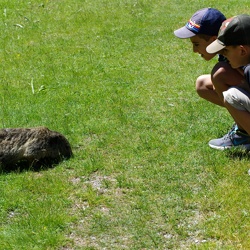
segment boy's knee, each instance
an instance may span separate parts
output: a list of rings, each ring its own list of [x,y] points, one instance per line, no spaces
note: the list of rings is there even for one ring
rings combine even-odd
[[[211,73],[211,78],[214,84],[219,83],[221,83],[225,78],[227,73],[226,66],[227,65],[224,64],[220,65],[216,65],[213,69]]]
[[[199,89],[201,89],[204,84],[202,78],[202,76],[199,76],[196,80],[196,90],[198,93]]]
[[[235,69],[233,69],[228,63],[222,62],[220,62],[216,64],[212,70],[211,74],[211,78],[216,91],[221,93],[229,88],[233,86],[236,86],[240,84],[244,78],[243,75],[239,74],[241,73]]]
[[[207,81],[207,77],[206,75],[203,75],[199,76],[196,80],[196,90],[198,93],[203,90],[206,89]]]

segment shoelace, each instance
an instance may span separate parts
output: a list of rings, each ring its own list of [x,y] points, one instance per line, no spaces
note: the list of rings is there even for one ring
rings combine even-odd
[[[226,134],[223,138],[224,142],[225,141],[229,139],[233,142],[234,136],[236,133],[236,131],[232,130],[231,130],[227,133],[229,134]]]
[[[237,124],[235,122],[231,129],[223,138],[223,140],[225,140],[230,139],[233,143],[233,136],[235,135],[238,128]]]

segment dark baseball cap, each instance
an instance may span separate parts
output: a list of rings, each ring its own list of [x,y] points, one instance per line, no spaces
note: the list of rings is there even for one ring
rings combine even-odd
[[[217,39],[206,48],[207,52],[212,54],[217,52],[221,50],[227,46],[236,45],[250,45],[250,16],[245,14],[244,14],[233,17],[232,17],[223,22],[222,26],[221,27]]]
[[[190,19],[185,26],[179,29],[174,31],[175,36],[179,38],[189,38],[194,36],[198,34],[203,34],[213,36],[217,36],[220,28],[222,24],[226,19],[226,18],[221,12],[216,9],[212,8],[204,8],[202,9],[197,11]]]

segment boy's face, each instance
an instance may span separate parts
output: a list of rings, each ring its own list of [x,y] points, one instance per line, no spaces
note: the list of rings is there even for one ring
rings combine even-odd
[[[240,45],[236,45],[238,46],[227,46],[223,49],[222,49],[220,53],[227,58],[232,68],[238,68],[246,65],[250,63],[250,52],[248,47]]]
[[[215,40],[216,40],[216,36],[210,37],[209,40],[204,40],[206,39],[202,38],[197,35],[195,36],[190,38],[191,43],[192,41],[193,47],[193,52],[195,53],[199,53],[201,56],[203,58],[207,61],[211,60],[216,54],[210,54],[206,51],[206,47],[210,44]]]

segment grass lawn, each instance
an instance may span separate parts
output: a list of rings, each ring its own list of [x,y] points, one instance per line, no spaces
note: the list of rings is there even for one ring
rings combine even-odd
[[[211,1],[125,0],[26,1],[2,0],[0,4],[0,62],[0,123],[2,128],[46,126],[65,135],[72,145],[74,157],[49,169],[17,171],[0,171],[0,250],[55,249],[61,250],[94,249],[250,249],[250,223],[249,182],[250,156],[237,150],[221,151],[210,149],[207,144],[209,140],[223,135],[232,127],[233,121],[225,110],[200,99],[195,91],[195,80],[199,75],[209,73],[217,59],[206,62],[192,51],[190,41],[177,39],[173,34],[174,30],[184,25],[196,10],[209,6],[220,9],[227,17],[250,12],[250,4],[248,0]]]

